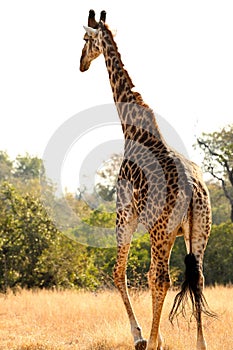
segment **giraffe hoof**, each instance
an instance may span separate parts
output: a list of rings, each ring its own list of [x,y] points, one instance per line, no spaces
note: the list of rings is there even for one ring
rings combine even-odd
[[[143,339],[140,340],[135,343],[135,350],[146,350],[147,345],[147,341]]]

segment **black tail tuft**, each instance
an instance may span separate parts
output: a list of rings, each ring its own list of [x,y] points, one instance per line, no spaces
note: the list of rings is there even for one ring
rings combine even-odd
[[[205,298],[202,292],[202,288],[200,284],[200,273],[197,260],[194,254],[191,253],[186,255],[185,260],[186,269],[185,274],[185,279],[181,287],[181,291],[176,295],[172,309],[169,315],[169,319],[172,323],[176,314],[181,313],[185,318],[185,305],[189,296],[191,300],[193,314],[198,321],[201,312],[207,315],[212,317],[216,317],[215,313],[210,312]]]

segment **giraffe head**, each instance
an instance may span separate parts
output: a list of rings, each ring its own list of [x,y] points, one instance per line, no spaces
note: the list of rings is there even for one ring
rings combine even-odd
[[[98,23],[95,19],[95,13],[92,9],[89,12],[88,23],[88,27],[84,26],[84,28],[86,32],[84,36],[85,43],[84,47],[82,51],[82,55],[80,61],[80,70],[83,72],[89,69],[91,62],[96,58],[102,53],[102,39],[101,41],[102,34],[101,27],[105,22],[106,16],[106,12],[101,10],[100,19]]]

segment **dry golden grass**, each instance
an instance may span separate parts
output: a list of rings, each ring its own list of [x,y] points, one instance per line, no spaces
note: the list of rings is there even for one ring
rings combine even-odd
[[[17,295],[9,294],[0,298],[0,350],[71,350],[75,349],[84,350],[133,350],[133,345],[128,320],[121,300],[117,292],[108,291],[96,294],[84,292],[73,292],[69,291],[61,292],[41,291],[37,292],[23,291]],[[211,308],[219,314],[219,320],[208,318],[204,320],[206,338],[209,350],[233,350],[233,288],[216,287],[212,289],[206,289],[205,294]],[[196,328],[194,320],[190,323],[179,317],[179,325],[175,324],[174,327],[167,321],[175,293],[170,291],[166,299],[162,319],[161,328],[167,349],[172,350],[190,350],[195,349]],[[151,300],[149,292],[144,292],[139,295],[132,295],[132,301],[138,318],[144,330],[144,335],[148,338],[151,316]]]

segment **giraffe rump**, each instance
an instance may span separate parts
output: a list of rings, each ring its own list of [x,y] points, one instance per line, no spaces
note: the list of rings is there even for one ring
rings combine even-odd
[[[175,316],[181,313],[184,317],[186,316],[185,307],[189,296],[191,301],[192,307],[192,313],[197,320],[201,312],[208,316],[212,317],[216,317],[216,314],[210,311],[206,300],[203,294],[202,289],[200,285],[200,273],[197,260],[193,253],[186,254],[185,261],[186,268],[185,275],[185,279],[181,287],[181,291],[176,295],[171,311],[169,315],[169,319],[172,323]]]

